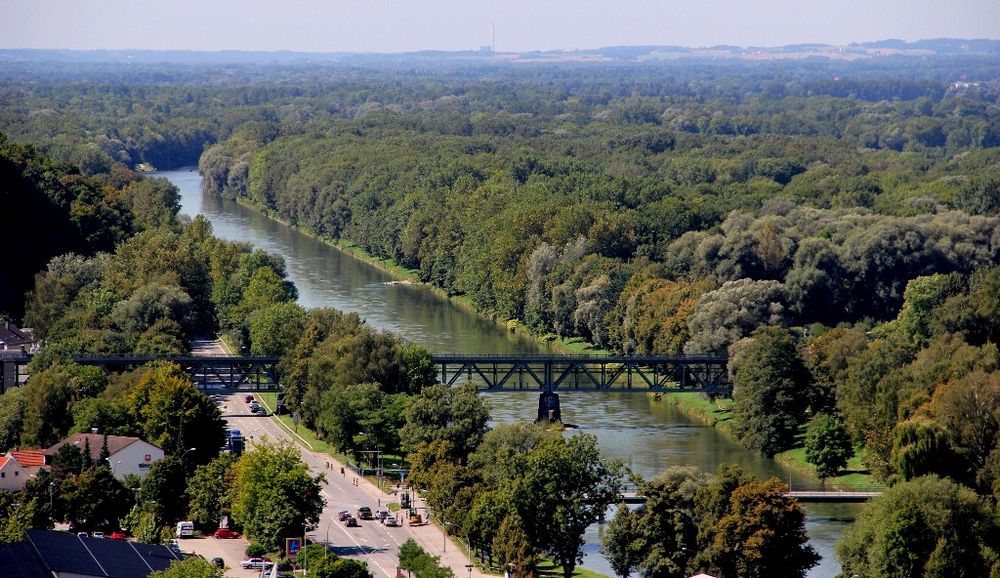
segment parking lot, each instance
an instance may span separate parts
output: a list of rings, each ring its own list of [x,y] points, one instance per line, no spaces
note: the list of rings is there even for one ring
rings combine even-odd
[[[207,537],[184,538],[178,539],[182,552],[196,554],[203,557],[207,560],[217,557],[222,558],[226,563],[226,576],[234,578],[251,578],[260,576],[260,570],[252,570],[242,569],[239,564],[245,557],[245,550],[248,544],[244,539],[216,539],[208,535]]]

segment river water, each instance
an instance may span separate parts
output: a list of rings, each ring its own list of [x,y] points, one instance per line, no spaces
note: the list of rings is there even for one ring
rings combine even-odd
[[[201,191],[201,176],[193,169],[157,172],[180,188],[183,214],[206,216],[212,223],[216,237],[249,243],[284,257],[289,278],[299,290],[299,303],[305,307],[329,307],[356,312],[376,328],[392,330],[436,353],[470,353],[541,352],[543,347],[533,340],[510,334],[504,328],[456,305],[420,285],[385,285],[393,278],[378,269],[236,203]],[[563,419],[578,425],[581,432],[596,435],[603,455],[620,459],[647,479],[673,465],[693,465],[712,472],[721,463],[736,463],[761,478],[776,476],[794,485],[803,481],[773,461],[750,454],[712,428],[696,423],[668,403],[658,402],[642,394],[561,393]],[[837,539],[859,510],[857,505],[808,504],[807,528],[811,544],[824,559],[807,575],[811,578],[834,578],[840,569],[832,551]],[[533,419],[538,395],[521,392],[489,394],[493,422],[504,423]],[[584,567],[613,576],[611,568],[599,552],[601,525],[594,525],[586,536]]]

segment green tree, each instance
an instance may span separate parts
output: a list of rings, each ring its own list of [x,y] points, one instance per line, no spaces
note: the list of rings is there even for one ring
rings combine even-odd
[[[576,566],[582,559],[583,536],[586,528],[597,521],[612,503],[620,497],[624,468],[620,463],[603,461],[597,449],[595,436],[581,434],[567,439],[560,437],[547,438],[526,457],[525,475],[514,483],[514,499],[518,513],[533,546],[548,553],[562,569],[565,577],[570,578]],[[538,496],[547,496],[543,501]]]
[[[27,405],[26,388],[20,387],[11,389],[0,396],[0,452],[6,452],[18,446],[24,426]]]
[[[92,467],[83,470],[80,474],[67,478],[60,483],[59,497],[66,521],[72,522],[83,531],[101,530],[106,532],[117,529],[120,521],[127,515],[133,500],[133,494],[112,473],[111,469],[105,464],[97,464]]]
[[[951,481],[933,476],[926,476],[895,485],[868,503],[837,545],[837,555],[843,563],[842,574],[864,578],[887,577],[913,578],[953,576],[960,577],[989,576],[991,567],[1000,559],[996,545],[997,527],[992,504],[983,501],[972,491]]]
[[[286,537],[301,535],[304,528],[317,524],[325,502],[320,492],[324,475],[310,476],[307,465],[303,462],[295,448],[286,444],[275,445],[265,439],[256,444],[254,449],[244,454],[235,465],[235,474],[230,495],[232,516],[250,538],[271,549],[281,549]]]
[[[840,420],[826,414],[817,414],[810,422],[806,431],[805,449],[807,462],[814,465],[820,478],[825,478],[834,476],[846,467],[848,461],[853,454],[853,444],[848,433]]]
[[[450,568],[438,565],[440,558],[429,554],[420,547],[411,537],[399,547],[400,568],[410,571],[417,578],[454,578],[454,574]]]
[[[282,355],[297,342],[304,329],[307,318],[307,313],[301,306],[293,302],[272,304],[257,310],[248,316],[250,345],[251,355],[278,356]]]
[[[201,526],[207,528],[217,527],[222,517],[229,514],[229,494],[232,484],[234,457],[229,453],[225,453],[208,463],[196,468],[187,485],[186,492],[189,504],[189,519]]]
[[[733,395],[737,434],[744,447],[769,457],[790,447],[801,423],[805,421],[805,411],[810,397],[808,374],[797,348],[791,337],[785,330],[775,327],[764,327],[755,331],[748,345],[741,351]]]
[[[489,407],[487,402],[477,395],[474,386],[449,387],[442,385],[435,385],[424,389],[412,400],[405,413],[406,422],[399,434],[404,451],[411,452],[422,442],[441,441],[450,441],[454,457],[463,460],[478,446],[487,430],[486,424],[489,418]]]
[[[140,503],[149,504],[157,519],[168,525],[183,519],[188,509],[186,493],[188,476],[184,465],[177,456],[167,456],[154,463],[142,481],[139,495]]]
[[[152,572],[149,576],[151,578],[223,578],[224,571],[208,561],[200,557],[191,556],[179,561],[173,561],[167,569]]]

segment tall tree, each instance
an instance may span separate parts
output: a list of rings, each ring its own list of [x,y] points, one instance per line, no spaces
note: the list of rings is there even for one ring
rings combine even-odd
[[[805,412],[810,398],[809,385],[809,376],[796,346],[788,332],[776,327],[764,327],[755,331],[749,343],[741,352],[733,395],[737,434],[742,444],[747,448],[767,456],[771,456],[791,446],[799,427],[805,420]]]

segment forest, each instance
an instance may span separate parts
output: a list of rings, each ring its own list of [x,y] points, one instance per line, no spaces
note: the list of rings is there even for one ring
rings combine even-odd
[[[447,511],[458,492],[501,491],[507,510],[468,514],[466,531],[491,544],[507,513],[526,517],[516,481],[468,468],[483,457],[482,407],[433,386],[425,352],[370,329],[349,313],[298,309],[278,258],[212,240],[206,222],[153,230],[164,219],[149,199],[170,201],[170,191],[121,169],[146,162],[165,169],[198,163],[206,187],[331,241],[345,241],[408,268],[416,278],[470,303],[481,313],[545,340],[575,339],[621,353],[727,353],[735,389],[731,407],[735,435],[744,446],[767,457],[802,444],[821,477],[835,476],[856,453],[876,481],[892,486],[844,539],[840,552],[846,573],[885,577],[907,557],[908,576],[999,575],[995,505],[1000,495],[1000,290],[1000,58],[953,55],[848,62],[713,62],[493,65],[199,65],[15,64],[0,74],[0,130],[6,132],[4,170],[19,175],[39,164],[74,168],[39,201],[66,223],[73,243],[54,238],[4,283],[8,296],[31,288],[31,275],[44,267],[24,308],[8,297],[4,310],[52,337],[51,355],[75,349],[177,351],[195,331],[208,327],[229,331],[250,351],[283,355],[282,370],[293,385],[286,401],[314,428],[344,451],[372,441],[411,453],[418,476]],[[741,474],[674,472],[643,483],[685,518],[680,535],[701,550],[700,558],[639,558],[625,549],[620,563],[649,577],[679,574],[701,558],[726,575],[745,574],[728,556],[720,529],[733,522],[713,499],[739,509]],[[661,528],[650,528],[639,514],[621,522],[624,544],[667,540]],[[587,449],[551,447],[542,437],[494,434],[556,454]],[[530,550],[561,556],[553,536],[524,536]],[[462,406],[465,429],[450,429],[457,419],[432,408]],[[440,424],[428,439],[407,423]],[[70,243],[78,256],[55,259]],[[32,425],[22,436],[49,436]],[[754,487],[744,491],[772,495],[774,488]],[[969,523],[942,519],[950,511]],[[148,257],[168,255],[151,268]]]

